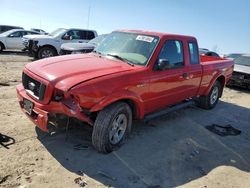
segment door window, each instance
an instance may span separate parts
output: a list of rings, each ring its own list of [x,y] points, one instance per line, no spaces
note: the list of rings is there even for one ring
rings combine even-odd
[[[95,36],[93,32],[91,31],[86,31],[86,38],[87,40],[91,40],[91,39],[95,38]]]
[[[94,38],[95,38],[95,36],[93,32],[91,31],[87,31],[79,30],[80,38],[82,40],[90,40]]]
[[[170,66],[171,70],[172,68],[176,68],[184,66],[184,60],[183,49],[183,45],[181,41],[177,40],[167,40],[161,50],[160,55],[159,53],[158,59],[164,59],[169,61]]]
[[[199,56],[198,47],[196,42],[189,42],[188,44],[189,48],[190,64],[199,64]]]
[[[62,38],[62,39],[67,40],[74,40],[81,39],[81,36],[79,30],[70,30],[66,32]]]
[[[15,32],[9,35],[9,37],[13,38],[17,38],[22,37],[22,32],[20,31],[16,31],[18,32]]]

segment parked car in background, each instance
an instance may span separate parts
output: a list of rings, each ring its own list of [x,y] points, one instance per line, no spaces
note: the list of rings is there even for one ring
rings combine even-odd
[[[192,36],[173,35],[164,33],[130,30],[111,32],[92,53],[71,55],[45,59],[26,64],[23,70],[22,83],[16,87],[20,107],[27,117],[43,131],[53,131],[53,126],[60,126],[57,120],[72,117],[93,126],[92,139],[92,144],[99,152],[108,153],[121,146],[132,130],[133,119],[142,119],[149,120],[165,113],[171,109],[179,109],[185,106],[192,104],[196,101],[199,106],[205,109],[213,109],[222,95],[224,86],[231,76],[233,69],[233,61],[229,59],[218,58],[205,56],[199,56],[197,40]]]
[[[14,29],[24,29],[24,28],[17,26],[4,25],[0,25],[0,33],[1,33]]]
[[[220,59],[220,55],[215,52],[209,50],[204,48],[199,48],[199,54],[202,55],[215,57],[219,57]]]
[[[31,28],[32,31],[35,31],[41,34],[45,35],[49,34],[48,33],[41,29]]]
[[[72,28],[70,29],[60,28],[47,35],[35,36],[28,36],[23,39],[24,42],[29,51],[29,54],[35,58],[41,59],[58,55],[60,51],[60,48],[62,44],[71,42],[72,43],[85,43],[94,38],[97,37],[97,32],[93,30],[79,29]]]
[[[243,87],[250,88],[250,54],[248,55],[241,55],[238,57],[234,59],[234,64],[235,62],[233,74],[228,84],[229,86],[232,85],[242,86]]]
[[[209,49],[205,48],[199,48],[199,54],[203,54],[209,51]]]
[[[93,39],[86,43],[65,43],[61,45],[60,55],[75,54],[84,53],[88,53],[93,51],[95,47],[96,47],[104,40],[107,35],[108,34],[102,34],[104,35],[99,35],[99,36]]]
[[[34,31],[19,29],[14,29],[0,34],[0,51],[7,49],[18,49],[22,50],[26,47],[23,45],[22,38],[23,36],[28,35],[38,35],[39,33]]]
[[[231,53],[223,56],[225,57],[223,58],[229,58],[234,59],[239,57],[245,54],[241,53]]]

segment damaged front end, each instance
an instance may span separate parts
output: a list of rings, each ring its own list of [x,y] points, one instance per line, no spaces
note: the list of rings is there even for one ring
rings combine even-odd
[[[93,125],[93,122],[86,112],[79,104],[79,100],[70,93],[66,94],[59,90],[53,89],[55,91],[50,91],[52,88],[45,84],[46,86],[46,92],[41,90],[43,84],[37,79],[33,78],[27,81],[23,79],[23,84],[20,84],[16,87],[18,98],[19,103],[22,110],[34,124],[35,124],[42,130],[49,133],[49,125],[59,126],[58,121],[64,117],[70,117],[75,118],[90,125]],[[41,92],[44,92],[44,96],[42,99],[40,98]],[[24,82],[28,82],[33,84],[25,84]]]

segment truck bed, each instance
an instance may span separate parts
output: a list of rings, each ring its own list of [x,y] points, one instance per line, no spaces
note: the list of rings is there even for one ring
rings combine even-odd
[[[200,58],[200,63],[202,66],[203,75],[202,78],[199,91],[198,93],[201,95],[207,95],[209,90],[212,85],[211,82],[215,81],[214,80],[214,78],[218,78],[220,74],[225,76],[225,80],[223,80],[224,85],[227,83],[232,75],[234,64],[233,60],[224,58],[214,57],[201,55]]]
[[[205,64],[218,63],[224,63],[228,62],[232,63],[232,61],[233,60],[224,58],[216,57],[202,55],[201,54],[200,59],[201,64]]]

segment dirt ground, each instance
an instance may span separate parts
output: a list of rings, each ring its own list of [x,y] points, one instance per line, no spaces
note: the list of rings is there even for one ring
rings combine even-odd
[[[21,70],[25,64],[30,63],[32,59],[19,52],[3,52],[0,57],[0,133],[9,137],[9,142],[3,142],[4,146],[0,144],[0,187],[49,187],[53,188],[60,187],[80,187],[73,181],[79,177],[86,183],[86,187],[146,187],[150,188],[167,187],[197,187],[201,188],[212,187],[241,187],[250,188],[250,91],[233,88],[226,88],[220,101],[215,109],[208,111],[193,107],[180,110],[146,124],[142,122],[135,122],[131,137],[119,150],[107,155],[97,153],[91,146],[91,128],[71,122],[72,127],[67,134],[62,131],[52,135],[45,134],[37,129],[21,111],[17,102],[15,87],[21,80]],[[206,129],[206,126],[213,124],[225,125],[229,124],[242,132],[236,136],[220,136]]]

